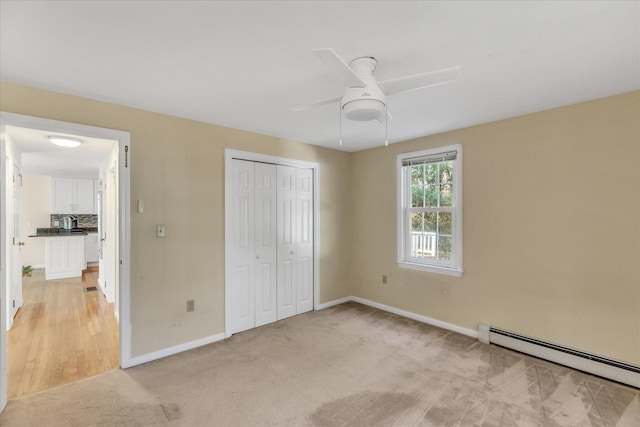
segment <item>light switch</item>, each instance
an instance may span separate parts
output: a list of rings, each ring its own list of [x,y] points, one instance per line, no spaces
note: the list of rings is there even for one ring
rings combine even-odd
[[[156,228],[156,237],[163,238],[165,237],[165,225],[157,225]]]
[[[144,204],[143,200],[138,200],[137,205],[137,211],[139,214],[143,214],[144,212]]]

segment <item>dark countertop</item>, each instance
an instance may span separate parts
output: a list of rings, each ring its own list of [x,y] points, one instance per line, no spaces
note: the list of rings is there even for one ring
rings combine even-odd
[[[97,233],[97,227],[87,227],[83,228],[76,228],[69,230],[58,228],[36,228],[36,234],[29,235],[28,237],[54,237],[58,236],[62,237],[77,236],[81,236],[86,235],[92,233]]]

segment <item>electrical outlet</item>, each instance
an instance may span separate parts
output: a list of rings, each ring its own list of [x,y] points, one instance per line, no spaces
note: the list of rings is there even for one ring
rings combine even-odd
[[[195,311],[195,300],[187,300],[187,312],[191,312]]]
[[[387,284],[387,275],[382,275],[382,284]]]
[[[165,226],[163,225],[157,225],[156,228],[156,237],[160,238],[164,238],[165,236]]]

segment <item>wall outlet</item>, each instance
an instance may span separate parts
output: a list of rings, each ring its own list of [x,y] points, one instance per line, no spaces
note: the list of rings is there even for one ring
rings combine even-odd
[[[193,300],[187,300],[186,305],[187,303],[187,312],[191,312],[195,311],[195,300],[191,299]]]
[[[157,225],[156,228],[156,237],[160,238],[164,238],[165,236],[165,226],[163,225]]]
[[[58,220],[54,220],[53,222],[53,226],[55,227],[59,227],[60,226],[60,222]]]
[[[382,275],[382,284],[387,284],[387,275]]]

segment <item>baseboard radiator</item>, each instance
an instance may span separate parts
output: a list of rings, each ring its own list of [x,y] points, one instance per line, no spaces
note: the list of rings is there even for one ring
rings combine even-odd
[[[559,345],[496,328],[487,324],[479,324],[479,340],[484,343],[494,344],[573,368],[635,387],[640,389],[640,366],[633,365]]]

